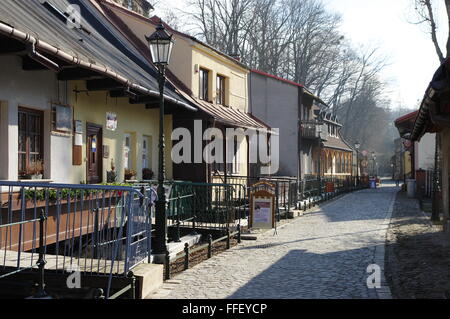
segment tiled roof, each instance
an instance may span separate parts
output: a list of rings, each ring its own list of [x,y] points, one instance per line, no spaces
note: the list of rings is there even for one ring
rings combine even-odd
[[[326,141],[323,142],[324,147],[329,148],[338,149],[340,150],[352,152],[353,150],[346,142],[341,136],[338,138],[329,136]]]

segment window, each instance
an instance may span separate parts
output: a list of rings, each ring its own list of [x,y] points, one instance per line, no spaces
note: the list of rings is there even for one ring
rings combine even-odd
[[[229,162],[225,164],[224,162],[225,162],[227,157],[226,153],[224,154],[222,159],[221,159],[220,163],[216,162],[212,162],[212,168],[213,172],[216,172],[225,173],[225,167],[226,169],[226,173],[229,174],[238,174],[240,170],[240,150],[239,148],[240,146],[237,141],[237,137],[234,137],[234,148],[233,159],[231,163]],[[215,156],[215,149],[212,155]]]
[[[199,98],[202,100],[208,101],[209,95],[208,89],[209,83],[209,71],[204,69],[200,69],[200,74],[199,93]]]
[[[124,137],[124,168],[127,169],[132,169],[131,157],[132,153],[131,144],[131,134],[125,134]]]
[[[216,103],[218,104],[225,105],[225,77],[218,75],[216,79]]]
[[[151,137],[149,136],[143,136],[142,156],[142,167],[143,169],[147,168],[150,169],[151,167]]]
[[[237,136],[234,141],[234,151],[232,167],[232,173],[235,174],[239,173],[240,155],[240,146],[237,142]]]
[[[19,134],[18,139],[18,173],[21,178],[29,178],[29,175],[42,174],[43,172],[43,125],[43,113],[40,111],[19,107],[18,112],[18,128]]]

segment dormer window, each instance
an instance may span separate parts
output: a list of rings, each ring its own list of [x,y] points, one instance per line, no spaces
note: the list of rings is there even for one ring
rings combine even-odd
[[[209,89],[208,91],[209,83],[209,71],[205,69],[201,68],[199,72],[200,76],[199,91],[199,98],[202,100],[208,101],[209,99]]]

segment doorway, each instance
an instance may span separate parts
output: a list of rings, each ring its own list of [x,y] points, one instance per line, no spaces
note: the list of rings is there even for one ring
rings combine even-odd
[[[87,184],[96,184],[102,182],[102,139],[102,126],[97,124],[87,123]]]

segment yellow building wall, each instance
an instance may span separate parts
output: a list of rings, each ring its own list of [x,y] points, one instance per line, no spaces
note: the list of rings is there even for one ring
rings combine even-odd
[[[216,79],[217,73],[226,77],[226,105],[245,111],[248,111],[248,87],[247,76],[249,73],[248,69],[243,68],[231,59],[223,56],[211,49],[195,41],[181,35],[175,33],[173,36],[175,41],[170,63],[169,68],[186,86],[192,90],[194,97],[198,97],[199,93],[199,73],[196,66],[210,70],[210,101],[215,101],[216,95]],[[138,37],[143,43],[147,43],[146,37],[155,31],[155,26],[143,18],[131,13],[112,7],[111,9],[117,14]]]
[[[169,66],[169,68],[189,89],[192,85],[192,73],[193,73],[191,48],[193,41],[188,41],[182,37],[175,34],[174,36],[175,42]],[[146,38],[156,30],[155,26],[148,21],[145,21],[143,18],[116,8],[111,8],[127,25],[144,44],[148,44]]]
[[[247,77],[250,71],[241,67],[238,63],[231,59],[225,57],[205,46],[181,35],[175,33],[173,37],[175,41],[173,49],[170,63],[168,67],[192,92],[194,97],[198,98],[199,94],[199,81],[200,77],[198,71],[200,67],[210,70],[209,79],[210,79],[209,88],[209,100],[215,103],[216,95],[216,76],[219,74],[226,78],[226,99],[225,104],[234,108],[246,112],[248,111],[248,84]],[[143,43],[147,43],[146,37],[155,31],[155,26],[148,21],[131,13],[112,7],[112,9],[127,25]],[[247,162],[248,146],[246,140],[241,143],[239,175],[247,175]]]
[[[103,182],[107,182],[106,172],[111,170],[111,161],[114,160],[117,176],[117,182],[124,181],[124,141],[126,132],[131,135],[132,150],[131,157],[132,168],[137,171],[137,179],[142,179],[142,147],[144,136],[149,136],[150,168],[155,174],[153,179],[157,179],[158,167],[159,119],[159,109],[145,109],[145,105],[130,105],[127,98],[110,98],[107,91],[74,93],[74,89],[85,90],[85,81],[77,81],[69,84],[69,103],[74,106],[74,120],[82,120],[83,128],[83,140],[82,155],[83,163],[80,167],[73,165],[71,181],[75,183],[86,181],[86,152],[87,148],[86,143],[86,122],[97,124],[103,126],[103,145],[109,145],[109,158],[103,158]],[[171,155],[172,143],[170,138],[172,130],[172,115],[165,115],[165,121],[166,147],[165,151],[166,165],[166,179],[172,179],[172,164]],[[111,112],[117,114],[117,131],[106,130],[106,112]]]
[[[196,43],[193,47],[192,60],[194,72],[192,72],[192,89],[194,96],[198,98],[199,94],[200,75],[196,67],[200,68],[204,68],[210,71],[209,98],[214,104],[216,100],[216,79],[217,75],[223,75],[226,79],[226,98],[225,105],[247,112],[248,110],[248,82],[247,80],[248,70],[242,68],[232,61],[201,45]],[[174,72],[178,72],[175,68]]]

